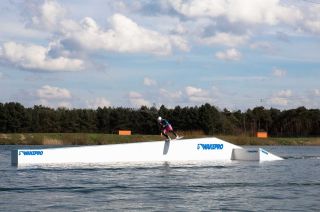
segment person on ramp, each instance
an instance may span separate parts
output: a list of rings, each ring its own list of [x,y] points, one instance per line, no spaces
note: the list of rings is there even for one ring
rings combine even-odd
[[[162,118],[159,116],[157,120],[158,120],[159,125],[161,129],[161,134],[165,136],[169,141],[171,140],[170,135],[169,137],[168,132],[170,132],[174,134],[175,138],[175,139],[179,139],[180,138],[174,131],[171,125],[167,120]]]

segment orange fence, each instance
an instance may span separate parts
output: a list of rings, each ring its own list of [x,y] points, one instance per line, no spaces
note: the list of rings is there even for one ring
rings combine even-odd
[[[119,130],[119,135],[131,135],[131,130]]]
[[[268,133],[266,132],[257,132],[257,137],[260,138],[268,138]]]

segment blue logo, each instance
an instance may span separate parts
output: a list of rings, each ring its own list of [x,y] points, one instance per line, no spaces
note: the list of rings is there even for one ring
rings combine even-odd
[[[19,155],[30,156],[36,156],[43,155],[43,151],[36,150],[34,151],[19,151]]]
[[[223,148],[223,144],[199,144],[198,143],[197,148],[199,151],[202,147],[202,150],[222,150]]]

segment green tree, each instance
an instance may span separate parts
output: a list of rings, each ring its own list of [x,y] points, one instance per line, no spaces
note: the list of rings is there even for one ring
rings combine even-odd
[[[6,103],[4,106],[4,110],[5,114],[4,116],[6,119],[6,131],[9,132],[15,133],[17,132],[21,132],[27,128],[28,121],[27,118],[25,108],[19,103],[9,102],[11,103]]]
[[[5,107],[1,102],[0,105],[0,132],[4,133],[7,132],[7,111]]]
[[[109,108],[105,108],[107,107],[101,108],[99,107],[97,110],[97,129],[99,132],[106,133],[111,133],[110,119],[111,110],[113,109]]]
[[[221,133],[222,129],[222,127],[221,116],[219,112],[215,107],[210,105],[211,104],[206,103],[206,104],[201,106],[199,109],[199,115],[201,128],[203,129],[206,134],[211,135],[215,134],[216,133]]]

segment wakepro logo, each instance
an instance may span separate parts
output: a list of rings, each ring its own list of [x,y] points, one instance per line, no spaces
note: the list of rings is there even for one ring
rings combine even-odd
[[[198,150],[202,149],[203,150],[222,150],[223,148],[223,144],[198,144],[197,147]]]
[[[30,156],[36,156],[43,155],[43,151],[36,150],[34,151],[19,151],[19,155]]]

